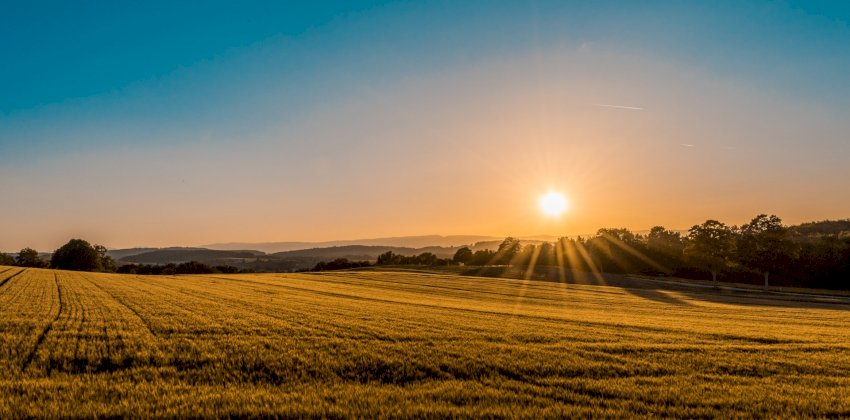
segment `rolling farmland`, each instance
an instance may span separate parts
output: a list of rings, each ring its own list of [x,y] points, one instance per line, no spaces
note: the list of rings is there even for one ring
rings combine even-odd
[[[850,416],[850,308],[845,304],[806,303],[779,298],[753,298],[715,292],[612,287],[404,272],[343,272],[312,274],[252,274],[180,276],[138,276],[0,267],[0,416],[92,415],[180,415],[399,416],[483,415],[488,416],[630,415],[715,416]]]

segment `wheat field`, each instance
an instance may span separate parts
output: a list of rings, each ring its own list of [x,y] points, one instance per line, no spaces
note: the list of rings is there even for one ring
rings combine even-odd
[[[743,297],[710,291],[696,292],[598,286],[406,272],[358,272],[176,276],[137,276],[0,267],[0,416],[221,416],[398,417],[484,416],[488,417],[627,416],[727,417],[732,416],[850,416],[850,311],[847,305],[804,303],[772,298]]]

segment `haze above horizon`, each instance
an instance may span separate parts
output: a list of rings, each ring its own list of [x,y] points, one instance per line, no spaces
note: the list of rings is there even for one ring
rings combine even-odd
[[[849,217],[850,144],[850,4],[843,2],[545,2],[358,1],[309,3],[147,2],[104,2],[3,5],[0,24],[0,251],[29,247],[50,251],[75,236],[112,247],[190,245],[230,242],[329,241],[341,239],[433,235],[576,235],[606,227],[686,229],[709,218],[740,225],[759,213],[775,213],[789,223]],[[541,215],[540,198],[556,191],[555,210]]]

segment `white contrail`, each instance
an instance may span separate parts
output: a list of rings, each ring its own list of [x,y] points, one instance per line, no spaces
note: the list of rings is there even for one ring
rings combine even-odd
[[[604,107],[620,109],[637,110],[642,110],[645,109],[640,107],[626,106],[621,105],[603,104],[595,104],[594,106],[600,107]]]
[[[680,143],[681,146],[686,147],[695,147],[695,145],[693,144],[684,143]]]

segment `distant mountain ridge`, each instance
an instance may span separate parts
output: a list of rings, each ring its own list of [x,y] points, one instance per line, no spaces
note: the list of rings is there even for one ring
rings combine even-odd
[[[107,251],[107,255],[111,257],[116,260],[120,260],[124,258],[149,252],[159,250],[159,248],[143,247],[137,247],[139,248],[117,249],[111,249]]]
[[[287,251],[270,254],[254,250],[217,250],[201,248],[170,248],[156,249],[131,255],[126,255],[143,249],[116,250],[115,255],[126,254],[123,258],[117,259],[118,265],[131,264],[147,264],[160,265],[196,261],[211,265],[231,265],[240,268],[261,271],[290,271],[313,268],[317,262],[325,262],[340,258],[344,258],[354,261],[375,261],[382,253],[391,252],[401,255],[412,256],[428,252],[435,254],[438,258],[451,258],[461,246],[449,247],[434,246],[419,248],[367,245],[348,245]],[[496,249],[501,241],[485,241],[471,246],[473,250],[484,249]]]
[[[316,248],[288,251],[271,254],[269,256],[283,259],[290,258],[336,258],[361,259],[368,260],[375,259],[381,254],[388,252],[409,256],[417,255],[426,252],[430,252],[441,258],[452,257],[459,247],[431,247],[417,248],[385,246],[353,245],[343,246]]]
[[[264,252],[251,250],[226,251],[222,250],[214,250],[202,248],[178,248],[169,248],[157,249],[132,255],[128,255],[118,259],[121,262],[130,263],[153,264],[157,264],[178,263],[191,261],[208,262],[223,262],[234,259],[253,259],[265,255]]]
[[[339,240],[319,242],[275,242],[257,243],[239,242],[202,245],[203,248],[221,250],[239,250],[250,249],[262,251],[268,253],[273,253],[309,249],[360,245],[367,246],[401,247],[408,248],[443,247],[454,247],[473,244],[479,242],[501,240],[505,238],[479,235],[425,235],[419,236],[390,237],[349,240]]]

